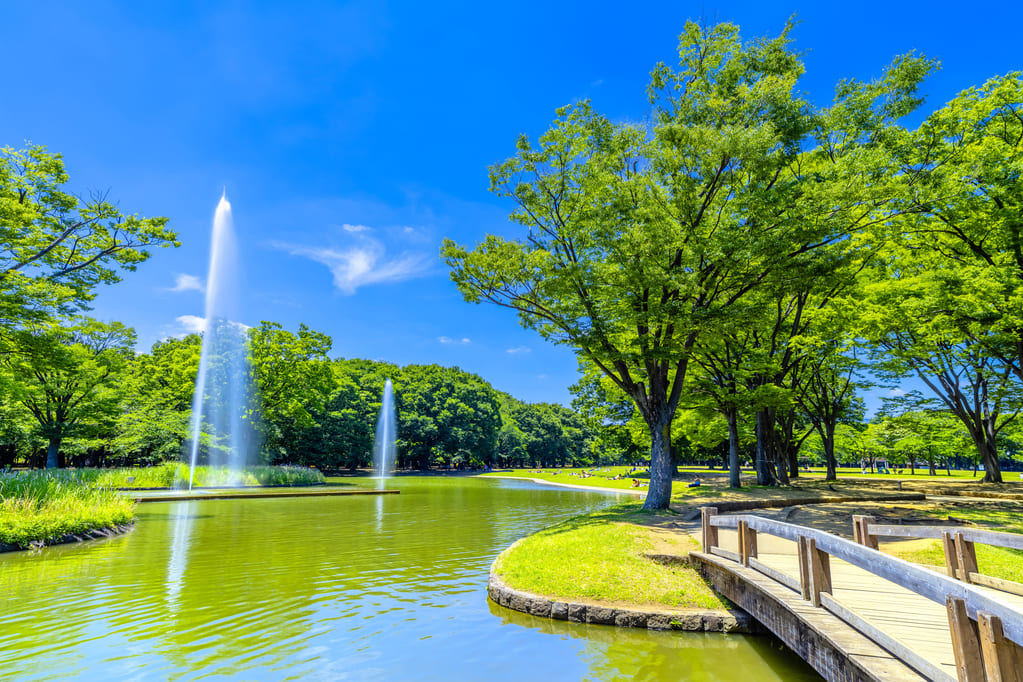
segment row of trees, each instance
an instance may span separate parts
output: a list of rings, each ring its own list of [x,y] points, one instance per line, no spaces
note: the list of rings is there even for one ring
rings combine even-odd
[[[459,468],[507,465],[563,465],[591,463],[589,434],[574,411],[556,405],[524,403],[497,391],[475,374],[433,365],[398,366],[382,362],[328,359],[332,339],[302,326],[296,334],[266,321],[248,332],[251,391],[243,421],[252,432],[253,448],[261,462],[310,465],[325,469],[352,469],[371,465],[375,423],[386,378],[393,379],[398,415],[398,466],[404,468]],[[134,334],[122,325],[79,318],[72,324],[23,330],[9,341],[8,354],[0,365],[3,429],[0,433],[0,469],[21,460],[36,465],[134,465],[179,459],[188,440],[195,380],[202,343],[198,335],[158,342],[149,353],[134,353]],[[229,439],[213,434],[205,423],[199,454],[203,460]],[[216,401],[216,382],[208,382],[208,395]],[[210,366],[221,364],[221,358],[211,357]]]
[[[646,427],[652,471],[646,508],[666,508],[680,423],[712,416],[727,426],[731,483],[738,486],[742,431],[752,422],[758,483],[786,482],[798,474],[800,445],[813,431],[832,479],[837,473],[836,441],[842,421],[856,418],[855,391],[867,375],[895,381],[915,375],[965,429],[990,481],[1000,481],[998,438],[1020,410],[1023,381],[1023,247],[1020,172],[1023,167],[1023,80],[1016,72],[966,91],[911,131],[899,122],[921,104],[917,88],[938,63],[912,53],[898,57],[875,82],[841,81],[830,106],[816,107],[797,90],[804,66],[790,43],[791,23],[778,38],[744,42],[733,24],[705,27],[690,22],[681,36],[677,69],[660,63],[651,73],[649,124],[617,123],[595,112],[587,101],[565,108],[536,145],[522,136],[515,156],[491,168],[492,190],[518,205],[511,218],[529,230],[522,241],[490,236],[471,250],[447,240],[441,252],[466,300],[506,306],[546,339],[575,348],[584,366],[580,403],[601,408],[604,424],[625,424],[623,411],[634,410]],[[619,439],[611,428],[601,439]]]

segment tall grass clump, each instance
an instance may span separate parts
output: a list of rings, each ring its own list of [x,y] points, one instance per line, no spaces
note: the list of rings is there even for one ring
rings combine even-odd
[[[318,470],[293,466],[252,466],[235,473],[224,467],[197,466],[192,476],[192,486],[197,487],[213,487],[231,485],[255,486],[259,485],[298,486],[312,485],[325,483],[326,479]],[[89,469],[81,470],[83,476],[96,487],[137,489],[152,488],[188,488],[190,473],[187,463],[169,462],[152,467],[109,469]]]
[[[71,470],[0,473],[0,543],[24,548],[33,542],[52,542],[68,534],[80,534],[91,530],[126,524],[133,520],[134,501],[108,488],[95,487],[95,475],[89,472]]]

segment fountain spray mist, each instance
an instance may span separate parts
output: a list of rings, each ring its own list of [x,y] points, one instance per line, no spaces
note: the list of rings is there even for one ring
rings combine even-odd
[[[385,383],[380,413],[375,436],[374,460],[379,476],[378,486],[381,490],[385,487],[386,475],[394,468],[396,452],[396,413],[393,400],[393,391],[391,379],[387,379]]]
[[[237,322],[238,312],[238,261],[231,209],[225,190],[214,215],[205,301],[205,323],[202,339],[200,360],[192,406],[189,491],[192,487],[204,422],[210,434],[209,465],[229,467],[227,485],[237,485],[241,480],[241,470],[246,464],[248,444],[247,429],[242,416],[247,405],[248,355],[246,328]]]

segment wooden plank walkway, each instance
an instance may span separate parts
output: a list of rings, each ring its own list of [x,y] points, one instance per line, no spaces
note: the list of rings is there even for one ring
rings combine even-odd
[[[830,563],[832,595],[842,606],[897,640],[953,680],[958,679],[946,607],[897,584],[832,556]],[[796,542],[761,533],[758,538],[757,561],[789,578],[798,586],[800,576],[797,546]],[[720,527],[718,544],[722,549],[738,551],[738,535],[735,530]],[[1023,597],[985,588],[979,588],[1019,610],[1023,612]]]

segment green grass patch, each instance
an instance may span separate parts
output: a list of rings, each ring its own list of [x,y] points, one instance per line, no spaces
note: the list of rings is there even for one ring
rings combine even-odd
[[[978,543],[976,549],[978,568],[984,575],[1023,583],[1023,551],[1014,549],[991,546]],[[1007,509],[995,509],[990,506],[969,507],[958,505],[952,510],[955,518],[971,521],[988,530],[1023,534],[1023,515],[1019,506],[1014,505]],[[899,550],[895,544],[892,553],[906,560],[925,565],[945,567],[945,561],[942,543],[936,540],[914,550]],[[922,510],[925,514],[944,518],[949,514],[949,509],[936,509],[932,510]]]
[[[675,607],[725,608],[728,604],[694,570],[684,566],[666,566],[644,557],[647,552],[681,554],[695,548],[695,543],[686,535],[657,528],[658,516],[640,511],[638,503],[628,503],[568,520],[523,539],[499,557],[496,570],[503,580],[514,588],[562,600],[580,599],[604,602]]]
[[[1023,583],[1023,552],[1013,549],[976,544],[976,553],[979,572],[988,576]],[[943,549],[940,541],[932,541],[922,548],[916,550],[904,551],[894,550],[893,554],[908,561],[924,565],[944,568],[945,562]]]
[[[544,469],[515,469],[481,474],[487,477],[505,477],[526,478],[560,484],[646,492],[649,481],[649,471],[644,467],[635,468],[628,466],[609,466],[605,467]],[[707,482],[699,488],[687,489],[683,481],[676,480],[673,484],[673,494],[686,494],[693,491],[707,492]]]
[[[68,534],[78,534],[94,529],[126,524],[134,519],[134,501],[112,490],[94,487],[89,476],[77,471],[59,470],[7,473],[0,473],[0,543],[26,548],[33,541],[49,542]]]

